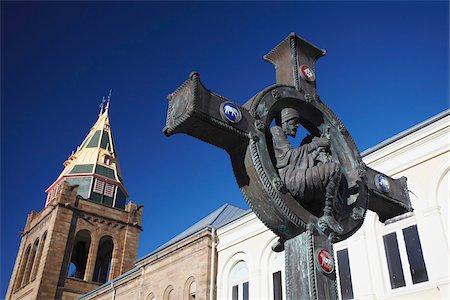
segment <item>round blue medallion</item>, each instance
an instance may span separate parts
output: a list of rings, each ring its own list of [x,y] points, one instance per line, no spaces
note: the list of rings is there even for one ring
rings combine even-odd
[[[384,175],[378,174],[375,177],[375,184],[378,189],[385,193],[388,193],[390,190],[390,185],[388,180]]]
[[[227,102],[222,105],[221,114],[226,120],[227,121],[234,123],[238,123],[242,118],[242,115],[238,106],[233,103],[229,102]]]

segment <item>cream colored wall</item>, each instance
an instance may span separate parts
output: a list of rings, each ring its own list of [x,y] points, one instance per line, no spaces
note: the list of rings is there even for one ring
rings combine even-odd
[[[414,211],[408,218],[386,225],[378,222],[378,217],[372,212],[368,213],[364,224],[358,235],[336,245],[335,249],[348,248],[350,257],[351,270],[355,299],[378,299],[382,298],[395,299],[450,299],[449,288],[450,274],[449,267],[450,263],[449,230],[449,213],[448,209],[449,191],[450,145],[449,141],[450,133],[450,117],[447,116],[423,128],[364,157],[364,161],[371,167],[395,178],[403,176],[407,177],[411,201]],[[413,225],[417,225],[429,281],[412,285],[405,247],[399,243],[399,249],[402,256],[403,269],[406,283],[405,287],[391,289],[386,261],[382,236],[388,233],[396,231],[399,236],[402,229]],[[361,264],[361,260],[370,262]],[[363,277],[363,273],[370,274]]]
[[[230,224],[217,230],[219,240],[217,245],[218,257],[217,294],[217,299],[223,300],[227,300],[231,299],[231,286],[230,273],[235,265],[241,260],[246,262],[249,270],[249,293],[250,299],[270,299],[273,293],[272,288],[272,273],[278,270],[282,270],[282,277],[284,280],[284,253],[274,253],[271,249],[272,244],[277,240],[275,235],[265,227],[253,213],[249,214]],[[276,259],[276,256],[281,256],[281,258]]]

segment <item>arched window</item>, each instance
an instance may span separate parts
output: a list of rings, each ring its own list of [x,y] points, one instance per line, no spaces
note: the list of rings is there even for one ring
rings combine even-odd
[[[173,286],[169,285],[166,289],[164,293],[163,300],[175,300],[175,294]]]
[[[28,260],[31,250],[31,245],[28,245],[25,252],[20,264],[19,272],[17,277],[15,289],[17,290],[23,286],[22,281],[23,283],[24,274],[25,270]]]
[[[153,293],[151,293],[147,296],[146,300],[155,300],[156,299]]]
[[[175,295],[174,297],[175,293],[174,290],[171,290],[168,295],[168,296],[167,300],[175,300]]]
[[[114,245],[112,237],[108,236],[103,236],[100,240],[98,248],[96,261],[94,270],[94,274],[93,281],[100,283],[104,283],[108,281],[110,272],[110,268],[112,256]]]
[[[196,299],[196,282],[194,282],[196,281],[192,282],[189,288],[189,300],[193,300]]]
[[[271,292],[274,300],[281,300],[285,298],[285,292],[283,287],[284,285],[284,256],[285,254],[284,251],[279,253],[271,252],[269,259],[269,270],[270,282]]]
[[[33,267],[37,250],[39,246],[39,238],[37,238],[33,244],[33,246],[30,253],[27,264],[25,269],[23,281],[23,285],[29,284],[31,272]]]
[[[191,300],[196,299],[196,292],[197,288],[196,285],[195,278],[191,276],[188,279],[185,283],[183,295],[183,300]]]
[[[249,300],[249,274],[248,267],[246,262],[241,260],[235,264],[230,273],[230,278],[229,283],[230,281],[231,297],[232,300]]]
[[[86,268],[87,261],[91,240],[89,231],[85,230],[80,230],[76,235],[74,240],[72,254],[70,262],[68,277],[71,277],[80,279],[84,279]]]
[[[34,265],[32,270],[31,281],[35,280],[40,263],[41,258],[43,249],[45,242],[47,234],[47,231],[45,231],[42,237],[36,257]]]

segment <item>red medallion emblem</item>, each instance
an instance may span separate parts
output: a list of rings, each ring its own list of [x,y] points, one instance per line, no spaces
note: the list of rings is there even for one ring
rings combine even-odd
[[[334,270],[334,264],[333,259],[330,253],[323,249],[319,251],[317,256],[318,262],[321,268],[324,273],[329,274],[333,272]]]
[[[315,74],[313,70],[308,66],[304,65],[303,64],[300,68],[301,72],[301,76],[306,80],[311,82],[315,81]]]

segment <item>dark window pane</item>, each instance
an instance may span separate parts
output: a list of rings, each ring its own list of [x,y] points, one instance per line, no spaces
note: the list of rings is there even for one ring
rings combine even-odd
[[[349,299],[353,299],[353,294],[351,274],[350,270],[348,250],[346,249],[342,249],[344,250],[337,251],[337,256],[339,273],[340,285],[341,296],[343,300]]]
[[[274,273],[273,274],[273,295],[274,293],[273,299],[276,300],[282,300],[282,284],[281,271],[279,271]]]
[[[243,300],[249,300],[249,282],[244,282],[243,285]]]
[[[428,277],[426,268],[425,263],[423,257],[421,245],[416,225],[403,229],[403,233],[408,257],[413,284],[428,281]]]
[[[99,193],[92,192],[90,199],[90,200],[101,203],[102,201],[102,195],[98,194]]]
[[[103,196],[103,200],[102,202],[107,205],[110,206],[112,206],[113,199],[111,197]]]
[[[75,165],[71,171],[68,173],[72,174],[87,173],[91,173],[93,169],[94,164],[81,164],[79,165]]]
[[[98,146],[98,144],[100,137],[100,130],[97,130],[94,134],[89,142],[86,147],[89,148],[94,148]]]
[[[238,285],[236,285],[232,287],[232,300],[238,300]]]
[[[102,137],[100,147],[104,149],[107,149],[107,146],[110,148],[110,144],[109,139],[108,132],[104,131],[102,135]],[[109,151],[110,149],[108,149]]]
[[[105,167],[100,165],[97,165],[95,171],[95,173],[112,179],[116,179],[115,178],[114,170],[110,168]]]
[[[123,192],[118,187],[117,192],[118,190],[116,198],[115,207],[122,209],[125,209],[125,204],[126,198]]]
[[[396,233],[391,233],[384,236],[383,237],[388,268],[389,270],[390,280],[392,289],[400,287],[405,286],[405,282],[404,277],[398,245]]]

